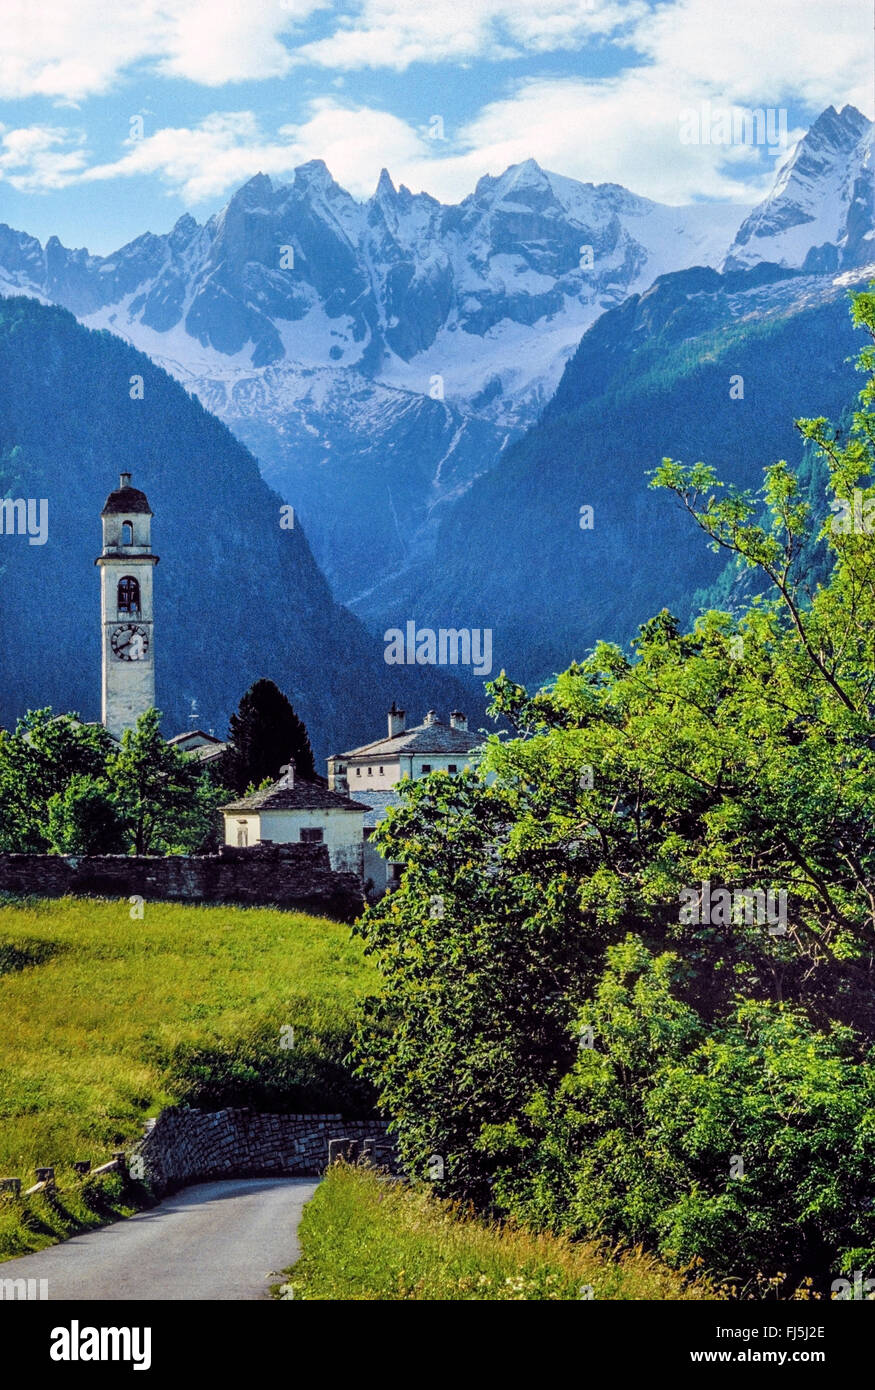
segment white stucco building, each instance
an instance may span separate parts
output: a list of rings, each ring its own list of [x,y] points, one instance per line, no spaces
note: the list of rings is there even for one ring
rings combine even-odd
[[[427,713],[422,723],[407,729],[405,711],[396,709],[394,702],[388,716],[387,736],[341,754],[333,755],[327,759],[329,788],[334,792],[354,797],[365,806],[363,867],[366,893],[372,898],[381,897],[397,881],[397,866],[385,860],[371,841],[375,828],[390,806],[399,803],[397,786],[405,778],[417,779],[440,769],[453,776],[471,765],[473,752],[482,744],[482,737],[468,731],[466,715],[453,710],[446,725],[432,709]]]
[[[261,843],[324,843],[328,850],[331,867],[336,871],[363,875],[364,817],[369,808],[318,783],[301,781],[290,771],[281,780],[269,787],[230,803],[222,808],[226,844],[245,848]]]
[[[407,729],[405,711],[396,709],[394,703],[388,714],[388,735],[367,744],[327,759],[329,787],[336,790],[348,789],[352,797],[367,792],[385,791],[397,785],[404,777],[417,778],[439,770],[453,774],[470,765],[470,754],[481,744],[482,738],[468,732],[466,715],[453,710],[446,725],[432,709],[420,725]]]

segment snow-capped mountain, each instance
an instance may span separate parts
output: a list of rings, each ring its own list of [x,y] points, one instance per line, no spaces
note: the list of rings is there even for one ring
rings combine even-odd
[[[768,259],[784,266],[822,273],[859,266],[875,259],[873,196],[872,123],[851,105],[838,112],[831,106],[816,121],[779,170],[773,190],[740,226],[723,268],[740,269]]]
[[[385,171],[371,200],[361,204],[338,186],[321,160],[301,166],[287,187],[258,174],[203,226],[187,215],[165,236],[143,235],[111,256],[97,257],[0,227],[0,291],[33,294],[71,309],[83,323],[121,335],[177,377],[258,453],[265,475],[297,509],[320,563],[343,601],[355,597],[427,552],[441,512],[543,409],[587,325],[659,274],[697,262],[718,263],[745,209],[708,206],[669,208],[638,197],[616,185],[587,185],[544,171],[531,159],[479,182],[473,194],[454,207],[394,185]]]
[[[360,204],[335,183],[322,160],[298,167],[292,185],[275,187],[267,176],[256,175],[204,227],[185,215],[167,236],[143,235],[107,258],[64,249],[55,237],[43,248],[33,239],[4,227],[0,233],[0,271],[6,291],[37,292],[68,308],[89,325],[109,327],[179,373],[202,377],[212,369],[258,368],[283,362],[305,367],[355,367],[367,377],[418,392],[486,405],[515,422],[550,397],[565,359],[593,318],[661,274],[693,264],[717,264],[746,209],[718,204],[671,208],[643,199],[616,185],[587,185],[542,170],[533,159],[511,167],[500,178],[483,177],[472,195],[452,207],[394,184],[384,170],[373,198]],[[538,352],[520,352],[538,324]]]
[[[769,260],[824,271],[855,262],[872,232],[871,190],[865,181],[871,123],[850,107],[824,112],[786,164],[770,197],[755,211],[734,205],[663,206],[614,184],[588,185],[544,170],[531,159],[481,181],[457,206],[395,186],[385,170],[372,197],[361,204],[337,184],[321,160],[302,165],[287,186],[257,174],[204,226],[185,215],[166,236],[145,234],[110,256],[97,257],[0,226],[0,293],[26,293],[70,308],[85,324],[117,333],[175,375],[257,453],[266,477],[294,507],[340,600],[352,600],[429,554],[442,512],[533,422],[551,397],[582,335],[599,316],[664,275],[696,265],[734,269]]]

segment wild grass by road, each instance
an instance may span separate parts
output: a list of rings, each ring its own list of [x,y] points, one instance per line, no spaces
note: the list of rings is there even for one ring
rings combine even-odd
[[[114,1178],[83,1188],[69,1167],[76,1158],[98,1163],[139,1136],[145,1118],[179,1101],[209,1106],[244,1104],[294,1111],[341,1110],[350,1115],[367,1107],[367,1096],[343,1067],[355,998],[377,985],[346,925],[277,910],[146,902],[142,919],[132,918],[127,901],[69,899],[0,904],[0,1175],[31,1180],[36,1165],[56,1165],[58,1196],[22,1203],[0,1196],[0,1258],[32,1249],[137,1206],[144,1194]]]
[[[336,1163],[304,1210],[298,1233],[302,1256],[294,1267],[286,1271],[285,1297],[315,1300],[390,1301],[406,1300],[451,1301],[679,1300],[717,1299],[718,1295],[703,1279],[692,1281],[641,1251],[614,1252],[593,1243],[576,1243],[544,1234],[487,1224],[435,1199],[428,1191],[381,1178],[371,1170]]]

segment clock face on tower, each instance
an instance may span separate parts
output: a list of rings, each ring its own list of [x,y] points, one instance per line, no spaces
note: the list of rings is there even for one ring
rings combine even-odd
[[[149,645],[148,634],[145,628],[136,624],[127,624],[115,628],[111,635],[111,646],[116,657],[125,661],[141,660],[145,658]]]

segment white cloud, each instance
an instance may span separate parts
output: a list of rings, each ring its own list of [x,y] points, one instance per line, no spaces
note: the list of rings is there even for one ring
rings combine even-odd
[[[466,196],[483,174],[500,174],[509,165],[533,157],[545,168],[587,182],[616,182],[661,202],[681,203],[704,197],[749,203],[771,186],[775,166],[786,158],[787,148],[756,150],[748,146],[690,145],[680,141],[682,108],[675,90],[662,86],[655,69],[643,68],[596,82],[573,79],[525,82],[510,97],[488,104],[469,124],[439,142],[388,112],[324,97],[311,101],[305,121],[266,134],[252,111],[217,112],[192,127],[166,127],[140,140],[129,138],[121,158],[86,168],[81,137],[47,129],[30,147],[23,132],[14,149],[16,187],[41,188],[153,175],[191,206],[220,201],[259,170],[279,180],[288,179],[297,165],[321,157],[339,184],[361,199],[373,193],[382,166],[388,168],[394,180],[452,203]],[[694,105],[701,94],[686,91],[685,99]],[[791,143],[803,132],[789,131]]]
[[[165,51],[158,65],[163,73],[209,86],[248,79],[267,79],[285,75],[293,63],[290,53],[278,36],[294,22],[323,7],[324,0],[225,0],[178,0],[172,7],[170,27],[163,33]]]
[[[732,100],[753,105],[791,99],[822,107],[838,96],[871,112],[871,3],[867,0],[733,0],[729,5],[710,0],[554,0],[464,0],[361,0],[357,13],[340,18],[333,35],[299,46],[295,57],[338,70],[364,68],[404,70],[414,63],[463,62],[479,58],[500,59],[580,48],[590,39],[607,37],[634,50],[680,86],[705,87]]]
[[[462,7],[453,0],[365,0],[353,16],[331,0],[128,0],[113,13],[105,0],[5,0],[0,58],[0,100],[41,96],[74,103],[105,92],[139,65],[147,64],[160,73],[206,86],[283,77],[293,65],[307,62],[336,69],[367,67],[405,69],[411,62],[505,57],[572,48],[591,35],[618,31],[647,12],[645,0],[470,0]],[[295,48],[296,29],[317,11],[334,11],[335,32],[325,39]]]
[[[339,72],[361,68],[404,70],[414,64],[472,62],[583,49],[589,40],[627,46],[630,64],[644,60],[680,89],[704,87],[750,105],[793,98],[818,106],[839,98],[870,108],[870,0],[731,0],[664,0],[655,7],[644,0],[392,0],[361,0],[351,9],[336,0],[128,0],[113,13],[105,0],[5,0],[0,58],[0,100],[42,96],[69,104],[103,92],[140,66],[205,86],[281,77],[304,62]],[[323,10],[332,32],[317,41],[301,42],[302,21]]]
[[[849,102],[872,115],[871,0],[732,0],[731,4],[719,5],[713,0],[676,0],[653,11],[636,29],[634,47],[645,54],[665,81],[674,80],[681,105],[689,104],[684,92],[698,93],[753,106],[776,105],[792,100],[814,109]]]
[[[333,99],[325,98],[311,103],[309,119],[301,125],[284,127],[281,132],[292,140],[296,163],[322,157],[338,183],[358,197],[368,197],[373,191],[383,166],[391,171],[405,168],[427,158],[429,142],[408,124],[390,113],[365,107],[353,108],[337,104]]]
[[[533,156],[544,168],[588,182],[619,182],[635,192],[670,204],[709,198],[748,202],[771,185],[775,164],[783,161],[788,150],[776,147],[761,161],[750,147],[682,144],[680,118],[684,108],[671,86],[663,86],[652,69],[635,69],[615,78],[593,82],[572,79],[524,83],[511,97],[489,104],[457,135],[461,153],[397,172],[413,187],[423,186],[442,199],[461,197],[483,173],[499,174],[509,165]],[[699,94],[687,91],[684,105],[695,105]],[[791,143],[802,133],[790,131]]]
[[[167,127],[144,139],[127,141],[127,151],[119,160],[92,167],[81,174],[72,176],[69,182],[84,182],[142,175],[157,175],[191,205],[222,197],[259,171],[278,178],[288,177],[297,165],[318,157],[324,159],[336,180],[356,196],[365,197],[373,192],[381,166],[405,166],[426,155],[425,140],[396,116],[380,111],[340,106],[326,98],[312,102],[309,119],[300,125],[282,125],[273,137],[264,136],[252,111],[215,113],[193,128]]]
[[[507,59],[529,52],[543,53],[581,46],[589,37],[621,31],[648,13],[644,0],[465,0],[464,5],[455,0],[364,0],[356,17],[342,19],[333,35],[301,46],[297,53],[298,59],[334,69],[383,68],[402,70],[417,62],[462,61],[478,58]]]
[[[87,160],[83,136],[61,128],[37,125],[9,130],[0,125],[0,178],[4,178],[17,190],[27,192],[51,190],[65,187],[77,177],[85,167]]]
[[[0,58],[0,99],[16,99],[38,95],[75,102],[106,91],[137,63],[150,62],[164,73],[205,85],[282,76],[293,61],[279,36],[293,31],[297,23],[331,0],[201,0],[127,0],[113,12],[106,0],[5,0]]]

